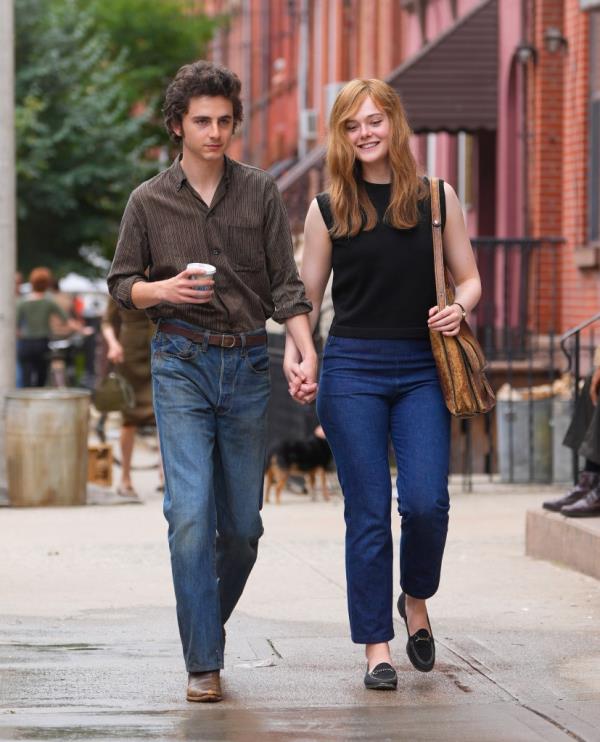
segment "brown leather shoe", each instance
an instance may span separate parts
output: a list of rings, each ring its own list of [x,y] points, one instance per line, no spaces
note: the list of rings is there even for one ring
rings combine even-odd
[[[600,485],[599,485],[582,498],[572,505],[566,506],[561,509],[560,513],[568,517],[600,517]]]
[[[186,697],[188,701],[206,703],[218,702],[222,700],[222,694],[220,682],[220,670],[216,670],[205,672],[189,672],[188,677],[187,695]]]
[[[544,502],[542,506],[546,509],[555,512],[559,512],[566,506],[571,506],[583,498],[593,489],[597,486],[600,480],[597,472],[582,471],[579,476],[577,484],[573,489],[563,496],[557,499]]]

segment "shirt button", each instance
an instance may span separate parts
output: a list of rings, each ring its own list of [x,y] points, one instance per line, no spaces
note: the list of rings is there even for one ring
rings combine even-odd
[[[213,249],[212,252],[213,255],[219,255],[221,251],[218,249]]]

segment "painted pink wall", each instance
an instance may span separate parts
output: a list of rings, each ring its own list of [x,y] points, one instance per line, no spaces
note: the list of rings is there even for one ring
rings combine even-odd
[[[522,72],[513,61],[514,53],[523,35],[521,25],[521,0],[502,0],[499,4],[498,115],[496,189],[496,233],[500,236],[518,236],[524,234],[523,214],[521,208],[523,193],[522,172],[523,154],[520,146],[521,138],[521,103],[522,93],[521,76]]]

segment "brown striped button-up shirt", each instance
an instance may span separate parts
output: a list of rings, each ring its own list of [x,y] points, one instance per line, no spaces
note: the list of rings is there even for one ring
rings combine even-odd
[[[131,290],[134,282],[163,280],[178,274],[191,262],[211,263],[216,266],[214,298],[206,304],[158,304],[146,310],[151,320],[177,318],[215,332],[238,333],[261,328],[269,316],[280,323],[288,318],[312,310],[296,268],[286,210],[274,180],[262,170],[225,158],[225,171],[209,207],[187,181],[178,157],[170,167],[134,190],[124,212],[114,259],[108,277],[109,291],[124,309],[133,309]]]

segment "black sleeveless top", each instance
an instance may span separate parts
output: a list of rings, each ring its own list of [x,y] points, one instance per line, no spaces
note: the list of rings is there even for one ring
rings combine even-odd
[[[343,337],[393,339],[398,338],[428,338],[428,309],[436,304],[430,200],[419,201],[420,220],[412,229],[396,229],[382,222],[390,197],[390,184],[376,184],[365,182],[367,193],[378,214],[378,223],[372,231],[360,231],[354,238],[332,238],[332,264],[333,272],[332,295],[335,316],[329,334]],[[316,198],[326,226],[331,231],[333,224],[328,193],[319,193]],[[443,183],[440,179],[440,193],[442,229],[445,225],[446,209]]]

